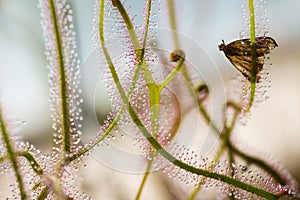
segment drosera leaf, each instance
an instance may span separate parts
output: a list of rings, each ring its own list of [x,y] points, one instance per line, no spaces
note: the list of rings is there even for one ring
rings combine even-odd
[[[78,165],[79,159],[72,160],[70,162],[69,158],[76,153],[82,150],[83,146],[80,139],[82,118],[80,105],[84,101],[81,97],[81,89],[79,88],[80,76],[80,72],[78,55],[76,51],[76,42],[75,38],[76,34],[73,28],[73,12],[69,4],[66,3],[66,0],[40,0],[39,5],[41,12],[41,20],[45,41],[45,53],[48,62],[50,91],[50,106],[52,114],[54,134],[54,144],[51,156],[45,156],[42,163],[44,168],[43,184],[38,187],[42,190],[47,189],[49,192],[47,198],[52,199],[65,197],[78,199],[87,198],[86,195],[79,192],[77,187],[78,183]]]
[[[267,11],[264,5],[266,1],[260,0],[249,0],[242,3],[242,10],[243,20],[242,29],[240,35],[241,39],[232,42],[228,44],[223,43],[219,45],[219,50],[223,51],[228,59],[238,71],[242,73],[246,80],[239,78],[238,83],[239,91],[240,95],[239,100],[243,106],[242,112],[246,117],[249,116],[252,105],[257,105],[262,102],[266,101],[269,97],[267,93],[270,87],[270,81],[268,80],[269,72],[268,74],[269,54],[271,50],[278,46],[274,38],[269,37],[270,31],[268,24]]]
[[[100,40],[103,51],[105,55],[108,66],[112,75],[117,88],[119,94],[123,102],[127,107],[128,112],[131,118],[135,124],[144,136],[155,150],[167,160],[171,163],[175,165],[184,171],[188,171],[188,173],[206,176],[215,179],[223,181],[241,188],[250,192],[255,193],[259,195],[271,198],[277,198],[276,195],[253,186],[236,180],[227,176],[208,171],[203,169],[192,166],[183,161],[179,160],[163,148],[151,134],[147,129],[135,111],[131,103],[126,95],[126,93],[123,88],[119,81],[119,78],[111,59],[109,53],[106,48],[105,42],[102,31],[100,31]],[[103,4],[101,6],[103,9]],[[101,20],[100,23],[101,25]]]
[[[71,7],[67,4],[65,0],[60,0],[56,1],[52,0],[39,0],[39,6],[41,10],[41,22],[44,34],[46,51],[45,52],[48,62],[50,90],[50,105],[52,114],[54,134],[54,143],[56,147],[53,149],[55,154],[61,154],[58,159],[65,157],[69,153],[78,151],[80,148],[80,121],[82,120],[81,111],[79,107],[83,100],[80,96],[79,82],[80,80],[80,71],[79,66],[80,62],[76,50],[75,32],[73,29],[73,20]]]
[[[6,150],[7,156],[9,163],[10,169],[11,167],[14,174],[17,187],[16,191],[20,192],[19,193],[20,199],[25,200],[27,197],[26,187],[22,173],[20,164],[15,152],[16,145],[15,147],[15,145],[17,141],[14,140],[11,133],[9,131],[8,122],[4,120],[4,115],[2,107],[2,105],[0,105],[0,145],[4,147]]]

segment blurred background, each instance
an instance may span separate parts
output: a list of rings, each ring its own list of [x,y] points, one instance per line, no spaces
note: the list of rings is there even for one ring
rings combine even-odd
[[[253,146],[264,154],[268,153],[278,160],[300,182],[300,65],[300,0],[277,1],[267,1],[264,5],[269,22],[267,22],[271,37],[275,38],[280,48],[273,50],[270,57],[272,64],[268,70],[270,72],[271,88],[269,92],[270,99],[253,109],[252,115],[246,126],[237,127],[236,141],[242,141],[248,145]],[[22,137],[47,152],[51,146],[51,120],[49,112],[49,98],[48,81],[46,65],[46,59],[44,55],[44,43],[37,0],[0,0],[0,96],[10,116],[18,119]],[[208,1],[200,0],[178,1],[176,5],[179,32],[191,38],[203,47],[214,62],[226,81],[238,73],[227,60],[222,52],[219,52],[217,47],[223,39],[227,42],[239,39],[244,21],[242,15],[241,0],[222,1],[218,0]],[[137,189],[142,176],[123,173],[110,169],[90,158],[87,162],[88,170],[84,170],[87,178],[84,182],[84,190],[96,199],[132,199]],[[74,12],[74,22],[77,33],[78,51],[81,60],[85,60],[93,49],[91,35],[94,4],[93,0],[69,0]],[[147,186],[142,199],[168,199],[171,195],[166,191],[155,192],[165,181],[158,178],[154,175]],[[111,190],[99,189],[100,185],[110,184],[120,188],[117,193]],[[168,28],[168,21],[163,16],[157,25],[162,28]],[[93,178],[93,174],[87,171],[103,170],[103,174]],[[132,5],[133,9],[143,9],[141,2]],[[166,16],[166,9],[162,8],[161,14]],[[109,109],[109,103],[107,108],[103,108],[105,115]],[[92,184],[89,180],[94,180],[96,184]],[[82,76],[83,81],[89,78]],[[118,192],[123,194],[117,197]],[[89,119],[88,113],[85,119]],[[130,183],[126,182],[130,177]],[[84,115],[89,111],[85,110]]]

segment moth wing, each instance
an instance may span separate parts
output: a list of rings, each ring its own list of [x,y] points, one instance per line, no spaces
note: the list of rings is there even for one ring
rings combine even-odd
[[[238,71],[240,71],[250,82],[252,74],[251,69],[252,67],[251,62],[252,58],[251,53],[252,51],[250,38],[247,39],[243,39],[234,41],[230,43],[221,49],[229,60],[235,67]],[[256,77],[258,82],[260,78],[260,73],[263,67],[265,59],[267,54],[269,54],[272,49],[278,46],[276,42],[273,38],[269,37],[257,37],[256,40],[256,62],[257,68]]]
[[[230,48],[230,54],[233,55],[237,55],[235,54],[242,55],[251,55],[251,43],[250,39],[242,39],[240,40],[234,41],[230,43],[227,46],[229,50]],[[270,53],[271,50],[278,46],[275,40],[270,37],[257,37],[256,40],[256,48],[257,56],[266,56],[264,55]]]
[[[233,55],[234,56],[229,56],[227,57],[228,59],[238,71],[240,71],[249,81],[251,78],[251,60],[249,61],[245,59],[244,58],[243,56]]]
[[[227,45],[227,53],[231,55],[241,55],[239,56],[251,55],[251,43],[249,39],[244,39],[240,40],[234,41]]]
[[[237,55],[233,56],[227,57],[231,63],[235,66],[235,68],[243,74],[250,82],[252,74],[251,69],[252,68],[251,61],[251,55],[249,56],[240,56]],[[260,72],[263,66],[264,62],[264,57],[260,56],[261,57],[257,57],[257,74],[256,76],[257,82],[260,78]]]
[[[258,37],[257,36],[256,41],[258,45],[258,46],[263,45],[268,46],[269,50],[271,50],[278,46],[276,42],[273,38],[269,37]]]

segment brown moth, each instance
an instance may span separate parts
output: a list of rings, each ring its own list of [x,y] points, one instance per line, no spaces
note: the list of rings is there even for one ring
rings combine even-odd
[[[251,79],[251,42],[249,38],[245,39],[243,39],[234,41],[226,45],[222,39],[223,43],[218,46],[220,51],[223,51],[230,62],[250,81]],[[256,62],[257,67],[256,80],[258,82],[260,78],[260,73],[262,69],[264,64],[265,56],[273,49],[278,46],[276,42],[273,38],[269,37],[263,37],[265,36],[261,37],[256,37],[256,52],[257,64]]]

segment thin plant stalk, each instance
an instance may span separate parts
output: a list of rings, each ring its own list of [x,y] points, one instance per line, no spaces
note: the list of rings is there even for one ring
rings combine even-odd
[[[20,196],[22,200],[25,200],[27,196],[26,193],[24,184],[22,176],[20,167],[18,163],[17,156],[16,156],[12,142],[8,132],[6,124],[3,118],[3,112],[1,106],[0,109],[0,134],[1,132],[3,142],[5,145],[7,153],[7,156],[11,163],[12,167],[17,179],[18,187],[20,192]]]
[[[255,0],[248,0],[249,13],[250,17],[250,32],[251,50],[251,76],[250,97],[249,102],[247,110],[249,112],[252,106],[254,100],[256,88],[257,70],[257,62],[256,47],[256,43],[255,24],[255,18],[254,3],[253,1]]]

